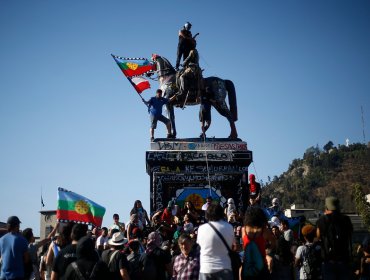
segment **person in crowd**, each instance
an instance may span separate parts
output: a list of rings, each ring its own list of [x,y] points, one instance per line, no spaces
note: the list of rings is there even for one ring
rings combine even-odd
[[[229,217],[233,214],[237,215],[237,210],[235,205],[234,200],[233,198],[229,198],[227,201],[227,208],[226,206],[224,213],[225,211],[225,215],[227,219],[228,221],[229,219]]]
[[[51,276],[51,280],[63,279],[64,275],[69,264],[75,261],[77,257],[76,254],[77,243],[82,237],[86,236],[88,227],[84,224],[74,224],[72,228],[71,236],[72,242],[68,245],[63,248],[54,259],[52,271]]]
[[[96,243],[96,248],[98,251],[100,256],[105,249],[107,249],[108,243],[107,243],[109,239],[108,235],[108,231],[107,227],[102,227],[101,235],[97,238]]]
[[[207,196],[206,201],[202,206],[201,210],[204,211],[206,211],[209,205],[211,205],[211,204],[213,200],[212,196]]]
[[[155,140],[154,139],[154,132],[157,126],[157,122],[159,121],[165,124],[166,125],[167,133],[167,138],[174,138],[174,137],[171,133],[171,124],[169,119],[162,115],[162,106],[170,102],[177,97],[175,96],[171,97],[170,99],[163,97],[162,96],[162,92],[161,88],[156,90],[156,95],[147,101],[143,99],[144,104],[148,105],[148,110],[150,115],[151,123],[150,131],[151,141]]]
[[[370,235],[368,234],[364,239],[362,243],[362,247],[363,253],[362,257],[360,259],[360,263],[359,272],[360,280],[370,280]]]
[[[130,221],[127,226],[127,237],[129,242],[132,239],[134,239],[133,234],[134,229],[140,230],[142,232],[144,228],[142,223],[140,219],[138,214],[132,214],[130,217]]]
[[[242,236],[244,252],[240,278],[243,279],[269,279],[270,275],[268,269],[268,259],[266,253],[266,244],[269,243],[271,251],[276,249],[276,240],[267,226],[267,219],[263,210],[258,207],[252,207],[246,211],[244,219],[244,226],[242,229]]]
[[[293,237],[293,232],[290,228],[288,220],[284,219],[280,221],[280,229],[282,233],[284,238],[289,244],[290,247],[292,245],[294,236]]]
[[[240,251],[241,249],[241,233],[242,223],[239,222],[235,213],[232,213],[229,217],[228,222],[232,225],[234,233],[235,243],[235,245],[237,249],[237,251]]]
[[[46,257],[50,243],[50,242],[43,246],[39,256],[40,261],[39,271],[40,279],[43,280],[50,280],[51,276],[51,271],[50,269],[48,274],[47,272]]]
[[[189,234],[181,234],[177,241],[181,251],[181,254],[177,255],[174,261],[172,279],[181,280],[198,280],[199,276],[200,266],[200,249],[199,247],[190,236]]]
[[[164,210],[161,216],[161,221],[165,223],[169,226],[171,226],[173,224],[174,220],[175,205],[173,201],[171,201],[173,200],[169,201],[167,206]]]
[[[141,255],[140,250],[141,243],[137,240],[132,240],[128,243],[129,245],[129,249],[130,253],[127,257],[127,259],[129,263],[129,275],[131,280],[140,280],[142,277],[140,267],[140,259]]]
[[[228,250],[219,236],[209,223],[200,225],[198,229],[197,242],[201,248],[200,253],[200,274],[199,279],[203,280],[208,279],[233,279],[233,275],[231,265],[231,261],[228,255]],[[234,234],[233,227],[228,222],[224,220],[224,212],[222,207],[218,204],[210,204],[207,209],[206,214],[206,218],[224,238],[230,249],[234,241]]]
[[[182,216],[185,216],[183,215],[188,214],[190,221],[194,225],[200,224],[199,223],[198,221],[200,216],[194,205],[191,201],[185,201],[184,206],[184,207],[182,210]]]
[[[322,261],[321,258],[321,249],[320,245],[314,242],[316,235],[316,228],[310,224],[306,224],[302,229],[302,234],[306,242],[306,243],[298,247],[295,256],[295,266],[299,268],[299,280],[314,279],[322,279],[321,268]]]
[[[276,238],[276,239],[280,237],[281,233],[278,225],[272,225],[271,228],[272,233]]]
[[[287,220],[282,220],[280,223],[280,230],[281,234],[277,240],[276,246],[275,259],[275,271],[279,279],[293,279],[294,273],[293,268],[294,256],[292,253],[291,248],[293,244],[293,231],[289,228],[289,224]],[[278,224],[277,219],[274,223]]]
[[[352,251],[352,239],[353,227],[350,218],[340,212],[340,203],[338,198],[332,196],[325,199],[325,214],[318,219],[317,224],[317,236],[322,242],[322,252],[324,264],[323,265],[323,279],[350,279],[350,263]]]
[[[250,174],[249,177],[249,197],[250,201],[252,200],[251,206],[252,204],[256,204],[260,205],[261,203],[261,185],[255,180],[255,176],[254,174]]]
[[[189,214],[185,214],[184,216],[183,231],[184,232],[190,234],[193,232],[194,228],[194,226],[190,219],[190,215]]]
[[[46,278],[51,278],[52,269],[54,261],[54,260],[63,248],[71,243],[71,236],[72,224],[68,223],[61,228],[61,232],[59,233],[57,228],[57,231],[49,246],[46,256],[45,262],[46,264],[46,270],[45,274]]]
[[[150,220],[146,210],[143,208],[142,203],[140,200],[136,200],[133,207],[130,212],[130,216],[133,214],[137,214],[139,218],[139,219],[145,228],[148,225],[150,225]]]
[[[124,249],[124,246],[128,241],[124,236],[122,232],[116,232],[108,242],[110,249],[103,251],[101,258],[107,265],[110,273],[109,274],[112,280],[129,280],[129,264],[125,255],[120,251]]]
[[[103,262],[99,260],[99,256],[97,251],[95,250],[94,241],[91,237],[85,236],[78,241],[76,248],[76,261],[69,264],[64,275],[64,280],[79,280],[88,279],[105,280],[109,280],[109,273],[107,265]]]
[[[124,233],[125,231],[125,224],[120,222],[119,219],[120,219],[119,214],[115,213],[113,216],[113,223],[110,227],[109,230],[112,231],[114,229],[116,229]]]
[[[142,275],[142,280],[165,280],[172,275],[172,271],[171,256],[170,252],[162,249],[161,247],[162,239],[160,235],[157,231],[149,233],[148,237],[147,246],[145,252],[141,255],[140,260],[140,264]]]
[[[26,266],[26,278],[29,279],[36,279],[36,280],[40,279],[39,265],[39,260],[37,254],[38,249],[46,244],[51,241],[51,239],[55,234],[59,225],[59,223],[56,224],[56,225],[46,238],[36,243],[35,242],[35,238],[33,234],[33,230],[31,228],[27,228],[22,231],[22,233],[23,237],[27,240],[28,244],[28,250],[30,257],[30,261],[28,266]]]
[[[278,198],[274,197],[276,198],[273,198],[271,202],[271,206],[268,208],[271,210],[276,214],[274,215],[280,216],[282,213],[280,205]]]
[[[28,250],[28,245],[27,241],[20,233],[20,224],[21,222],[17,216],[12,216],[8,218],[6,226],[8,232],[0,238],[0,248],[1,268],[0,279],[24,279],[25,275],[24,267],[30,262],[30,258]]]

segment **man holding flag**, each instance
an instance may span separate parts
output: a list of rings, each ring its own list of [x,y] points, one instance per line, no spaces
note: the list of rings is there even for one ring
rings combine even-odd
[[[153,97],[147,101],[146,102],[143,98],[143,102],[147,105],[151,120],[151,126],[150,131],[151,141],[155,140],[154,139],[154,131],[156,128],[158,120],[159,121],[163,122],[166,126],[167,130],[167,138],[174,138],[174,137],[171,133],[171,124],[169,119],[163,116],[162,111],[162,106],[172,101],[176,96],[171,97],[170,99],[162,97],[162,91],[161,89],[157,89],[155,98]]]

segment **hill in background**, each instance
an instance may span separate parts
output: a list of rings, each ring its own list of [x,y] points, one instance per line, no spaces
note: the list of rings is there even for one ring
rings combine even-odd
[[[275,197],[279,198],[283,208],[289,208],[292,203],[303,203],[306,208],[324,209],[324,199],[328,196],[337,196],[340,200],[343,212],[356,212],[353,193],[355,184],[359,184],[365,194],[370,194],[370,143],[366,145],[358,143],[347,146],[343,145],[334,146],[333,142],[329,141],[321,150],[318,146],[308,148],[304,154],[302,159],[294,159],[290,165],[287,171],[278,177],[276,176],[263,186],[263,204],[270,205],[271,199]]]

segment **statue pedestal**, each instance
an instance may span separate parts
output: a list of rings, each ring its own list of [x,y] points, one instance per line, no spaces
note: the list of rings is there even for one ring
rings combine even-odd
[[[242,182],[243,173],[248,179],[248,167],[252,161],[252,151],[247,150],[247,143],[239,139],[235,140],[231,140],[227,138],[207,138],[205,142],[200,138],[172,139],[163,139],[157,138],[151,144],[151,149],[146,152],[146,169],[149,176],[150,174],[150,209],[151,213],[157,210],[165,208],[170,200],[176,200],[176,204],[182,207],[184,202],[188,200],[192,201],[196,208],[200,209],[205,202],[206,196],[212,196],[214,200],[219,200],[222,206],[226,206],[226,202],[228,198],[233,198],[237,209],[244,211],[246,204],[246,181]]]

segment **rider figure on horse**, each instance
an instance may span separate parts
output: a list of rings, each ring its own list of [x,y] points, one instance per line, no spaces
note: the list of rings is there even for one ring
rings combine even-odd
[[[192,36],[190,29],[191,29],[191,25],[188,21],[184,26],[184,27],[179,33],[179,41],[178,48],[176,66],[177,70],[180,64],[181,57],[183,57],[183,69],[177,73],[177,83],[180,95],[181,95],[187,100],[191,101],[195,101],[199,98],[200,92],[202,88],[202,72],[199,66],[199,56],[198,52],[196,48],[196,40]],[[186,94],[186,97],[183,95]]]
[[[195,42],[195,38],[192,37],[192,34],[190,30],[192,26],[190,22],[186,22],[183,27],[179,32],[179,38],[177,50],[177,55],[176,65],[175,67],[178,71],[180,64],[181,59],[182,57],[184,61],[188,56],[190,52],[190,51],[193,47],[192,46]]]

